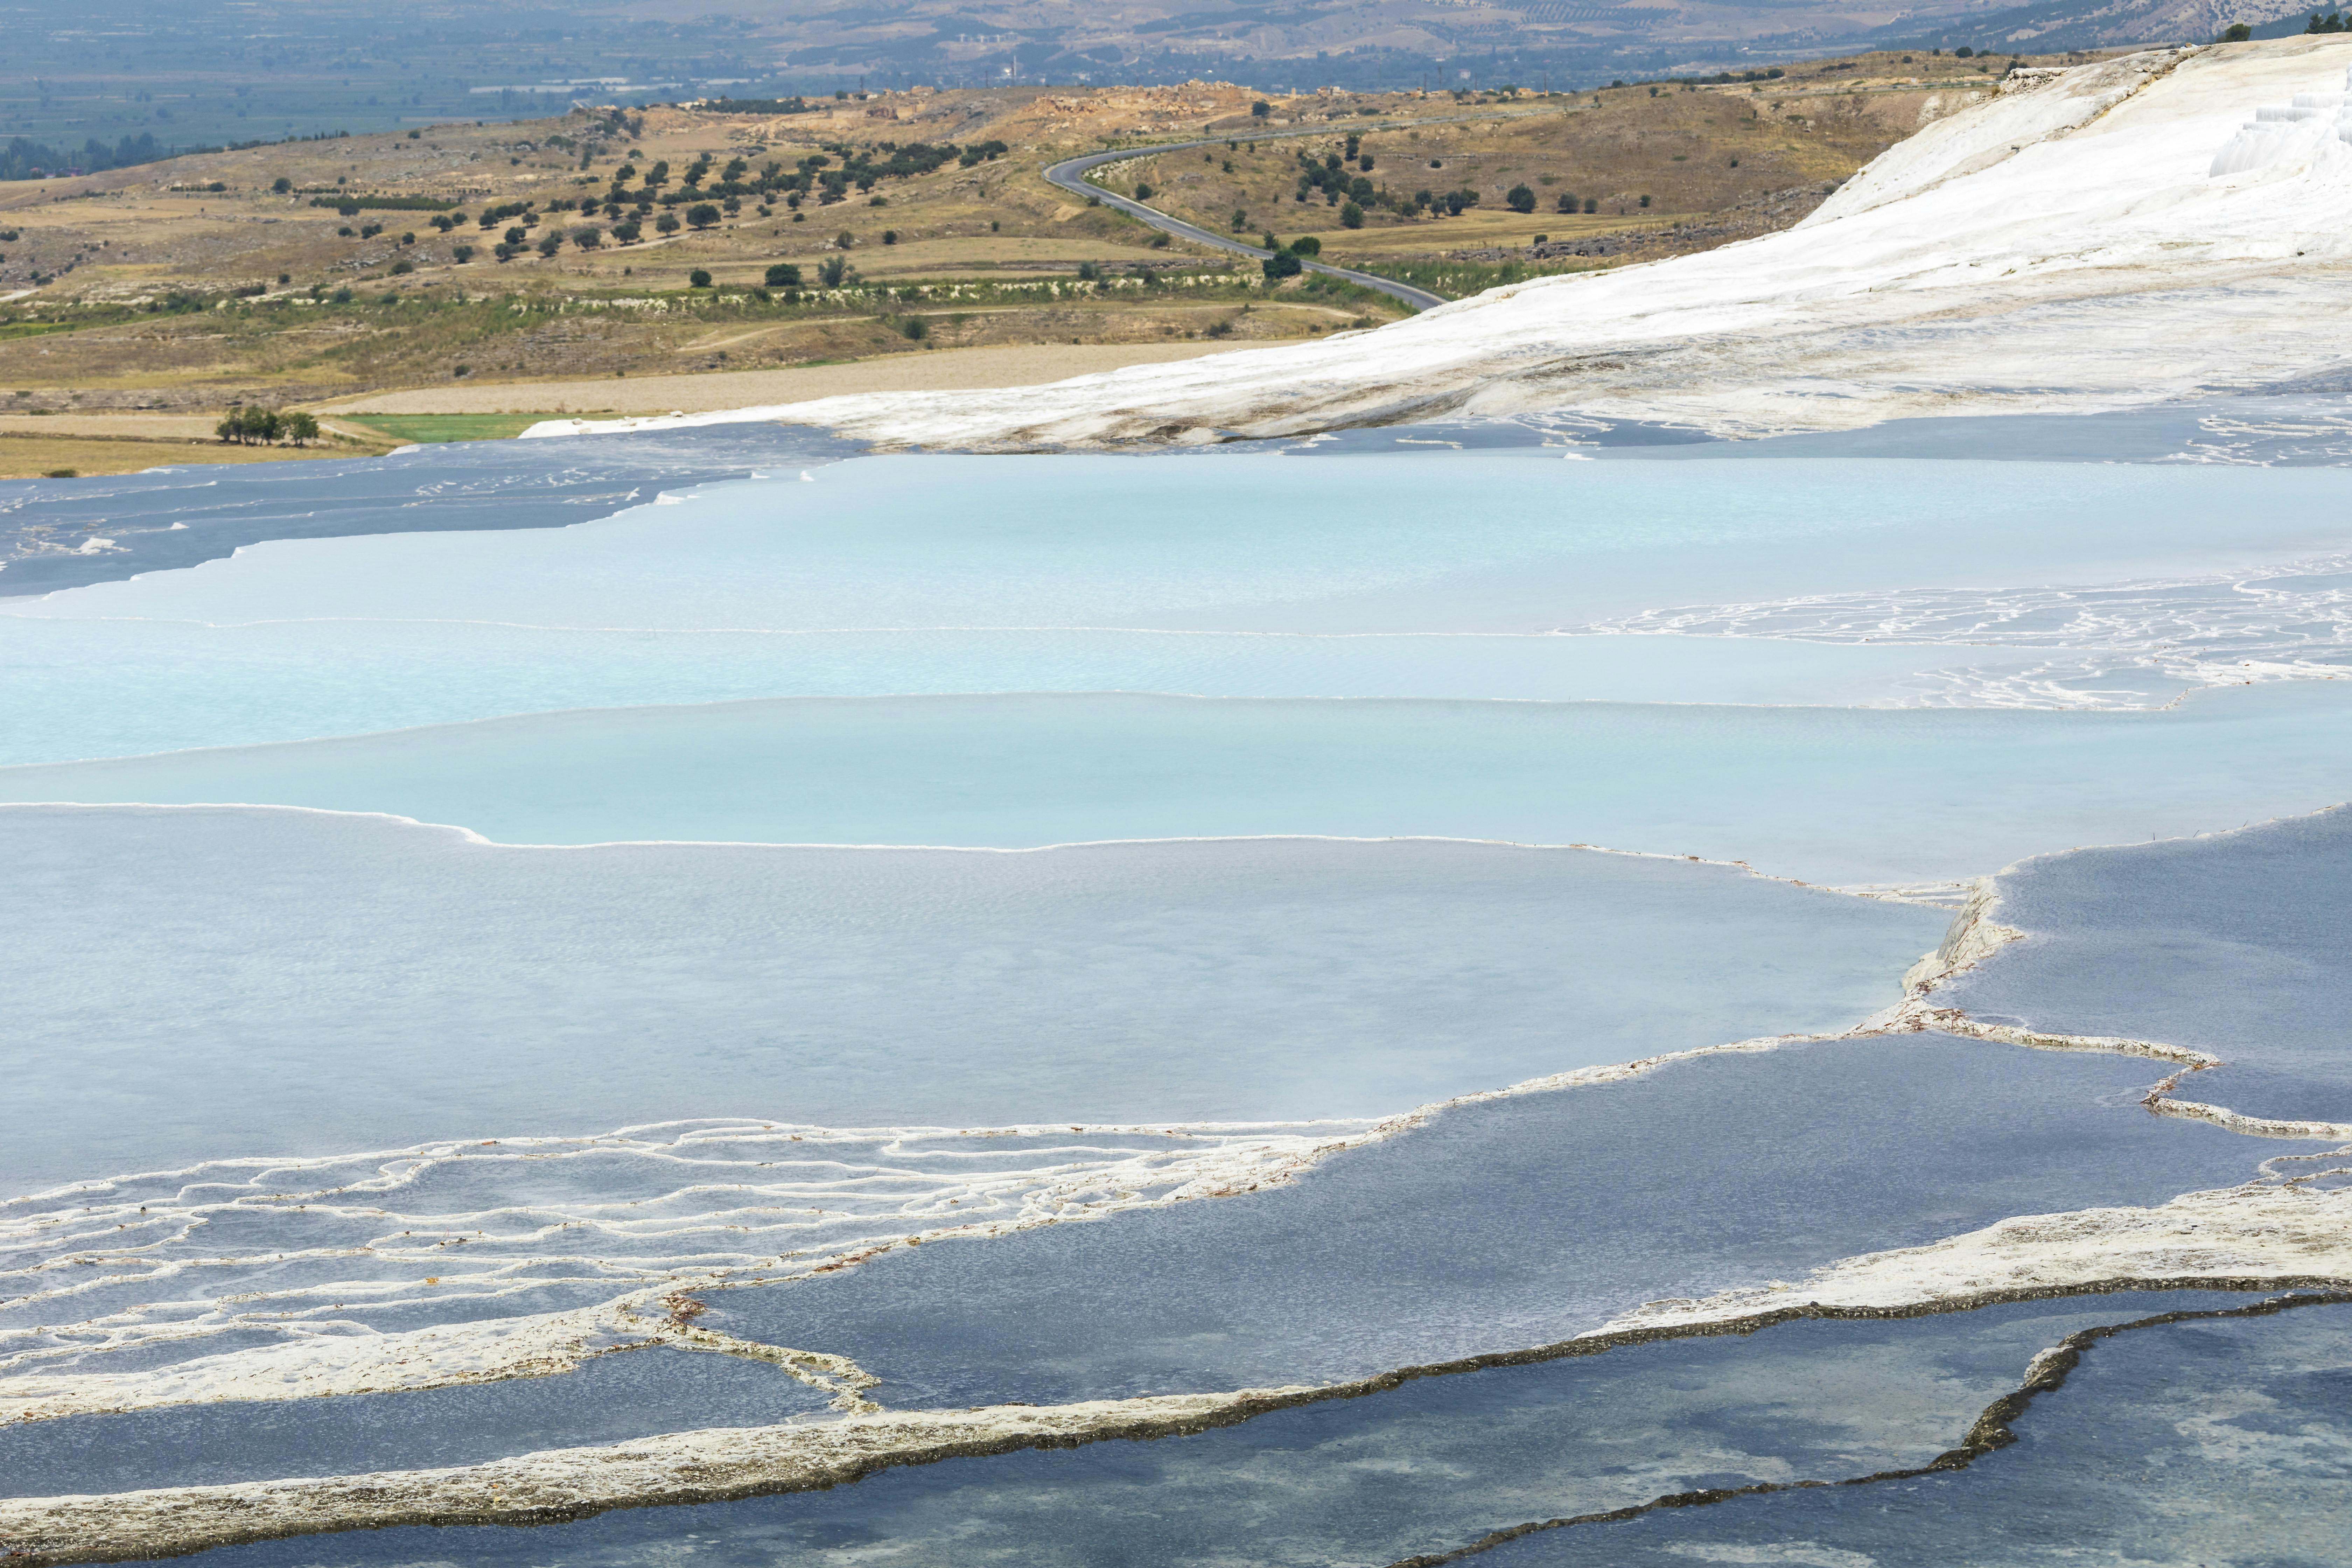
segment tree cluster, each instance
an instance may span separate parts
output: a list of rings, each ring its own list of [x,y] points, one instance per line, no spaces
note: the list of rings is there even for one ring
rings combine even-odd
[[[790,169],[772,161],[754,174],[745,159],[731,159],[713,175],[712,161],[706,155],[686,169],[675,189],[665,190],[670,172],[667,163],[655,163],[635,190],[629,189],[636,171],[626,164],[616,172],[603,202],[607,216],[620,218],[625,206],[634,205],[640,220],[652,216],[654,207],[688,206],[688,222],[705,227],[693,215],[716,204],[731,216],[747,198],[764,205],[779,197],[795,210],[812,197],[820,206],[845,200],[852,190],[868,195],[884,180],[903,180],[928,174],[953,161],[968,168],[1001,156],[1011,149],[999,140],[968,145],[884,142],[871,149],[839,143],[801,159]],[[656,224],[667,233],[677,226]]]
[[[707,112],[731,114],[793,115],[816,111],[822,106],[810,104],[802,97],[796,96],[788,100],[766,100],[725,98],[703,100],[696,107]]]
[[[247,445],[270,445],[282,441],[300,446],[320,437],[319,424],[311,414],[298,410],[278,412],[250,405],[235,409],[215,426],[215,434],[222,441]]]
[[[1271,233],[1265,236],[1265,246],[1274,253],[1262,261],[1262,272],[1268,281],[1275,282],[1301,274],[1304,269],[1303,258],[1318,257],[1321,247],[1319,239],[1314,236],[1301,236],[1284,247]]]
[[[1348,172],[1349,160],[1337,153],[1327,153],[1319,160],[1305,151],[1297,154],[1300,167],[1294,200],[1304,205],[1318,191],[1328,206],[1336,206],[1346,200],[1366,205],[1376,200],[1376,189],[1369,178]],[[1369,168],[1372,161],[1368,157],[1361,158],[1362,166]],[[1352,156],[1355,139],[1349,138]]]
[[[1443,212],[1448,216],[1459,216],[1465,210],[1478,205],[1481,198],[1478,192],[1473,188],[1464,187],[1439,195],[1425,189],[1415,191],[1412,205],[1414,211]]]

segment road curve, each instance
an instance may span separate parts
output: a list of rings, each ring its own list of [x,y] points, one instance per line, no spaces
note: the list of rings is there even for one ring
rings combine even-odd
[[[1274,253],[1265,248],[1222,236],[1084,181],[1085,174],[1103,164],[1165,153],[1223,145],[1232,140],[1271,140],[1275,137],[1219,137],[1090,153],[1049,164],[1043,172],[1046,180],[1059,188],[1119,209],[1153,227],[1196,243],[1263,260]],[[1301,258],[1305,269],[1349,281],[1391,296],[1417,312],[1447,302],[1440,296],[1397,281]]]

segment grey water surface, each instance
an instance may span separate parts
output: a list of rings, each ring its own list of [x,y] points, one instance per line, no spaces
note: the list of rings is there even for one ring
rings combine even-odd
[[[1690,1568],[1693,1563],[1804,1564],[1811,1568],[1904,1568],[1926,1563],[1958,1568],[2340,1568],[2352,1538],[2352,1306],[2314,1306],[2267,1317],[2183,1322],[2134,1331],[2096,1342],[2060,1391],[2040,1396],[2014,1425],[2021,1440],[1959,1472],[1864,1486],[1770,1494],[1531,1535],[1465,1561],[1477,1568]]]
[[[2137,1102],[2154,1065],[2136,1058],[2035,1052],[1924,1034],[1690,1058],[1632,1079],[1458,1106],[1402,1137],[1336,1156],[1286,1187],[979,1241],[941,1240],[816,1279],[712,1294],[709,1324],[750,1339],[849,1356],[884,1382],[875,1397],[900,1406],[1072,1400],[1342,1380],[1410,1364],[1543,1344],[1588,1330],[1643,1301],[1791,1280],[1836,1258],[1961,1234],[2012,1215],[2148,1203],[2249,1179],[2263,1156],[2309,1146],[2253,1142],[2204,1124],[2150,1117]]]
[[[2352,812],[2336,809],[2231,833],[2035,858],[2000,878],[1998,919],[2028,933],[1939,993],[1979,1017],[2065,1033],[2117,1036],[2191,1047],[2224,1058],[2225,1065],[2184,1078],[2177,1095],[2270,1119],[2352,1121]]]
[[[1847,1476],[1926,1463],[1956,1445],[1986,1405],[2016,1387],[2034,1354],[2074,1331],[2158,1312],[2240,1303],[2219,1293],[2118,1293],[1898,1321],[1792,1321],[1753,1334],[1664,1342],[1585,1357],[1421,1380],[1370,1396],[1283,1410],[1191,1436],[1025,1452],[888,1470],[830,1490],[689,1507],[632,1510],[541,1530],[404,1528],[215,1551],[203,1562],[242,1564],[576,1563],[614,1567],[689,1560],[722,1568],[784,1563],[958,1568],[965,1564],[1179,1564],[1350,1568],[1456,1548],[1502,1525],[1630,1506],[1697,1488]]]
[[[594,1357],[567,1374],[412,1392],[191,1405],[0,1426],[0,1497],[29,1497],[475,1464],[534,1450],[606,1444],[681,1429],[771,1425],[826,1413],[828,1394],[795,1380],[772,1363],[654,1347]]]

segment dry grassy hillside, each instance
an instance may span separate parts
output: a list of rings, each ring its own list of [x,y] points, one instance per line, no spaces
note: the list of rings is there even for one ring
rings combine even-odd
[[[1217,229],[1321,236],[1326,252],[1456,295],[1528,271],[1608,266],[1787,225],[1892,141],[1985,92],[2005,64],[1887,55],[1799,68],[1774,80],[1556,96],[1312,94],[1266,104],[1234,87],[895,93],[826,100],[800,114],[717,108],[580,109],[558,120],[313,141],[195,157],[76,179],[0,184],[0,468],[26,417],[45,411],[211,413],[239,402],[308,405],[386,389],[671,375],[1015,344],[1163,344],[1307,336],[1394,314],[1386,299],[1310,277],[1268,289],[1252,263],[1175,240],[1046,184],[1041,166],[1069,153],[1204,135],[1232,145],[1144,157],[1105,171],[1114,187],[1153,186],[1155,205]],[[1511,210],[1514,186],[1533,195],[1534,212]]]

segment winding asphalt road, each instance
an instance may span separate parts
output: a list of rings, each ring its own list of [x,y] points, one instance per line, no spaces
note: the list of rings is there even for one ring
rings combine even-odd
[[[1119,209],[1153,227],[1196,243],[1263,260],[1274,253],[1266,249],[1213,232],[1084,181],[1085,174],[1104,164],[1166,153],[1222,145],[1234,139],[1220,137],[1091,153],[1053,163],[1043,170],[1046,180],[1059,188]],[[1401,301],[1417,312],[1446,302],[1442,297],[1401,282],[1301,258],[1305,269],[1370,288]],[[1274,140],[1270,137],[1244,137],[1237,140]]]

